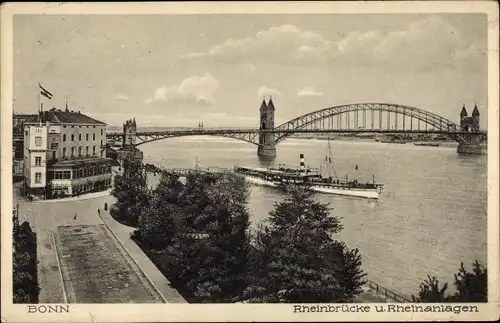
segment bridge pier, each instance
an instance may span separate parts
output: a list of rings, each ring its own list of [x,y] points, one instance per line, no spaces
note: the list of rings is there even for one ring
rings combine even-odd
[[[481,135],[479,134],[469,134],[465,135],[460,135],[459,138],[459,144],[457,148],[457,153],[460,154],[471,154],[480,155],[484,154],[484,150],[480,143]]]
[[[258,156],[267,157],[276,157],[276,149],[274,145],[262,145],[264,146],[259,145],[258,148],[257,152]]]

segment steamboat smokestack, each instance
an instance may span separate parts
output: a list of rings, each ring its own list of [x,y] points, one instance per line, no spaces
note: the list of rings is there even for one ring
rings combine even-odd
[[[300,168],[301,172],[305,172],[305,165],[304,154],[300,154]]]

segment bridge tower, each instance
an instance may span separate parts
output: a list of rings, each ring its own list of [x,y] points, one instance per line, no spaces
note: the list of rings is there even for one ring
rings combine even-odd
[[[125,149],[130,148],[134,148],[134,147],[136,143],[136,136],[137,128],[135,118],[133,119],[127,120],[123,125],[123,135],[124,133],[123,140],[123,148]]]
[[[483,151],[480,145],[482,135],[478,133],[480,129],[479,122],[480,114],[476,103],[471,116],[469,117],[466,109],[464,105],[461,111],[460,116],[460,125],[461,131],[467,132],[469,133],[465,134],[457,135],[457,140],[459,144],[457,150],[458,154],[482,154]]]
[[[259,128],[261,131],[259,134],[258,156],[274,157],[276,156],[275,139],[275,133],[265,133],[261,130],[270,130],[274,129],[274,120],[275,108],[271,97],[268,103],[266,105],[265,98],[262,102],[260,109],[260,124]]]

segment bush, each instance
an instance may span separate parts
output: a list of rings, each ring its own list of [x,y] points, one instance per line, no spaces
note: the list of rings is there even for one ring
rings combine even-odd
[[[13,225],[13,303],[38,303],[39,292],[39,288],[37,272],[37,253],[36,234],[32,231],[28,222],[23,222],[20,226],[18,223],[16,218],[14,218]]]
[[[441,287],[440,282],[434,277],[428,275],[428,279],[420,284],[420,288],[417,296],[411,296],[415,302],[487,302],[487,269],[476,260],[473,264],[473,268],[472,272],[467,271],[462,261],[458,271],[454,276],[455,285],[457,290],[455,293],[451,294],[446,293],[448,288],[448,283],[444,283]]]

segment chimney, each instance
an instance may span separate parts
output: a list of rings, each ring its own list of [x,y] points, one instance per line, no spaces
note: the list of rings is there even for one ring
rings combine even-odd
[[[303,172],[305,171],[305,165],[304,154],[300,154],[300,171]]]

